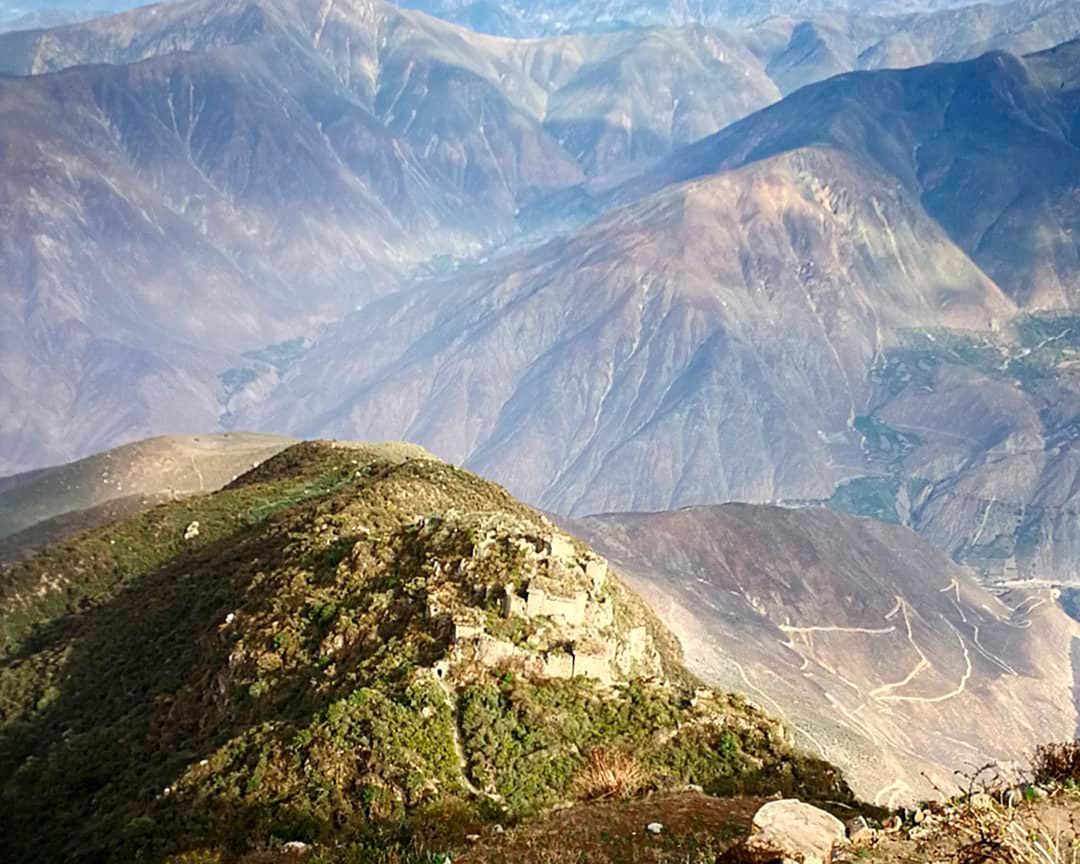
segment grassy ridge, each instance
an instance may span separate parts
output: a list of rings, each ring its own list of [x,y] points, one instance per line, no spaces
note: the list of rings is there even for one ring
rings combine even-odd
[[[164,505],[133,519],[91,532],[3,572],[5,658],[0,665],[0,803],[10,828],[12,860],[160,860],[183,849],[225,857],[286,840],[332,843],[340,860],[396,859],[418,817],[511,820],[572,796],[591,750],[605,748],[638,756],[646,789],[695,783],[718,793],[753,788],[803,790],[812,797],[851,797],[833,768],[791,751],[782,727],[741,701],[697,690],[679,666],[677,645],[638,600],[610,579],[615,629],[646,625],[664,657],[668,683],[629,680],[611,690],[587,680],[538,681],[509,668],[464,667],[441,679],[434,670],[450,653],[452,633],[428,608],[432,595],[468,606],[477,583],[514,582],[522,549],[540,545],[551,524],[481,478],[411,452],[305,444],[291,448],[214,495]],[[184,542],[185,528],[197,519],[199,537]],[[37,593],[51,579],[57,590]]]

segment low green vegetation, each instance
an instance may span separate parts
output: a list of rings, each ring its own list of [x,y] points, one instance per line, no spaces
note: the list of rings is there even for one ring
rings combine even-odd
[[[461,723],[470,773],[477,783],[497,795],[507,813],[519,816],[572,797],[575,780],[586,767],[588,754],[597,749],[615,751],[634,759],[641,774],[641,786],[651,789],[683,788],[692,783],[713,794],[750,794],[780,790],[816,798],[850,798],[835,768],[792,751],[780,724],[740,702],[705,691],[649,686],[635,681],[607,693],[585,678],[537,683],[524,677],[507,676],[467,686],[461,695]]]
[[[234,367],[228,369],[219,376],[226,399],[239,392],[258,378],[258,373],[250,367]]]
[[[938,369],[951,366],[970,369],[994,379],[1013,381],[1026,390],[1033,390],[1052,378],[1062,364],[1074,362],[1080,357],[1080,316],[1052,314],[1029,314],[1016,317],[1007,333],[985,333],[944,329],[914,330],[903,333],[901,345],[888,353],[872,374],[888,397],[895,397],[908,387],[934,389]]]
[[[862,435],[864,450],[868,461],[885,466],[887,470],[897,471],[902,467],[904,459],[919,446],[924,443],[922,437],[910,432],[903,432],[893,428],[879,419],[868,416],[857,416],[854,421],[854,428]]]
[[[901,519],[895,502],[903,480],[895,476],[870,476],[855,478],[838,485],[828,502],[829,508],[842,512],[875,519],[893,524],[899,524]]]
[[[860,434],[868,474],[840,484],[826,503],[832,509],[893,523],[905,521],[898,497],[905,490],[912,501],[926,481],[909,473],[909,457],[929,442],[923,434],[889,423],[890,409],[904,394],[931,393],[940,386],[945,371],[960,370],[995,381],[1006,382],[1035,395],[1057,375],[1062,365],[1076,362],[1080,354],[1080,315],[1026,315],[1017,317],[1006,331],[992,333],[954,330],[944,328],[911,330],[900,333],[900,343],[881,354],[870,373],[876,400],[865,415],[854,417],[853,427]],[[995,538],[993,545],[957,550],[957,559],[978,565],[1011,556],[1014,551],[1011,538]],[[1046,430],[1050,441],[1069,441],[1077,435],[1074,421],[1063,417],[1060,425]],[[1028,516],[1025,527],[1038,529],[1038,521]],[[1015,546],[1022,547],[1027,538],[1017,536]],[[900,407],[901,416],[910,409]]]

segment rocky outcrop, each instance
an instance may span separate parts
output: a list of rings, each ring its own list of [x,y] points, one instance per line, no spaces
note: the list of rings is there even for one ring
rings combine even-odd
[[[785,799],[768,803],[759,809],[754,817],[750,836],[719,859],[724,864],[831,864],[833,849],[843,842],[846,836],[844,824],[832,815],[816,807],[794,799]]]
[[[541,537],[516,531],[513,525],[484,526],[483,535],[474,543],[471,556],[456,564],[464,582],[451,581],[428,598],[428,620],[447,622],[452,649],[450,663],[461,668],[472,663],[484,668],[512,666],[535,677],[560,678],[586,677],[608,684],[633,677],[662,678],[662,664],[646,625],[641,621],[617,627],[615,611],[623,596],[618,580],[609,580],[607,561],[578,547],[568,536],[556,531]],[[503,572],[516,574],[516,579],[474,584],[470,577],[488,572],[490,563],[508,556],[514,563]]]

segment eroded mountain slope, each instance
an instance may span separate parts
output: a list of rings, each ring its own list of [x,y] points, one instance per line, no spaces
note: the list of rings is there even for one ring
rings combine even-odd
[[[1080,626],[1066,615],[1051,592],[994,595],[977,586],[970,571],[958,566],[907,529],[818,510],[794,510],[746,505],[728,505],[649,514],[608,514],[575,521],[572,528],[608,556],[681,639],[691,668],[715,685],[745,687],[754,699],[793,722],[806,746],[843,766],[857,791],[885,805],[956,788],[956,771],[993,762],[1025,766],[1036,741],[1071,737],[1077,725],[1075,649]]]
[[[808,88],[696,145],[630,182],[585,187],[603,207],[626,202],[571,238],[418,288],[416,296],[369,307],[333,329],[278,392],[244,416],[245,424],[345,435],[409,436],[504,481],[515,491],[559,513],[659,508],[727,500],[818,500],[842,509],[910,525],[958,560],[974,564],[990,578],[1077,580],[1080,566],[1069,526],[1074,511],[1076,322],[1069,311],[1080,279],[1074,227],[1080,215],[1072,189],[1080,168],[1076,139],[1076,42],[1022,59],[993,54],[969,63],[845,76]]]
[[[402,274],[430,264],[437,270],[515,234],[518,211],[548,193],[577,183],[591,171],[666,152],[776,98],[777,93],[749,53],[724,38],[697,33],[615,34],[600,43],[574,38],[536,43],[486,38],[379,2],[194,2],[146,8],[65,28],[0,36],[0,62],[6,72],[41,74],[0,80],[0,145],[6,166],[0,181],[0,250],[8,309],[0,342],[0,406],[8,420],[0,430],[0,472],[60,462],[140,435],[204,430],[228,420],[237,389],[264,393],[319,326],[388,291]],[[640,86],[661,70],[670,88]],[[706,98],[713,89],[731,93],[723,101]],[[235,375],[241,366],[255,369],[255,379]]]
[[[319,428],[342,437],[393,435],[418,440],[444,456],[499,478],[518,494],[557,512],[573,513],[731,499],[826,496],[861,460],[858,433],[850,426],[869,394],[865,371],[897,330],[946,322],[957,327],[988,328],[1012,315],[1013,306],[906,194],[834,152],[802,150],[683,186],[614,214],[570,239],[364,310],[331,330],[264,406],[240,420],[257,428]]]

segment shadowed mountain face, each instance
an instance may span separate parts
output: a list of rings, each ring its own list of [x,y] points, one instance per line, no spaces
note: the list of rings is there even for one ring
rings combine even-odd
[[[581,513],[735,498],[826,497],[860,454],[849,420],[861,410],[866,371],[887,335],[903,328],[950,325],[983,328],[1011,314],[1013,306],[907,196],[832,152],[805,150],[683,186],[613,214],[570,240],[553,242],[537,252],[367,308],[328,333],[263,407],[241,421],[262,428],[319,427],[334,435],[401,436],[426,442],[434,450],[496,477],[524,496],[556,512]]]
[[[738,45],[704,33],[616,34],[594,46],[574,37],[535,44],[488,39],[379,3],[268,2],[192,2],[142,9],[66,29],[0,36],[0,63],[8,73],[48,73],[0,80],[0,145],[5,169],[0,180],[0,250],[8,315],[0,326],[0,407],[10,420],[0,427],[0,471],[51,463],[156,431],[198,431],[228,419],[240,385],[261,395],[302,347],[305,333],[388,291],[401,274],[430,260],[475,252],[514,233],[516,212],[544,194],[578,183],[587,172],[666,152],[778,97],[765,75],[747,81],[741,64],[757,62]],[[257,358],[255,381],[235,375]],[[643,88],[645,78],[668,81],[668,89]]]
[[[679,636],[691,667],[712,684],[742,690],[795,725],[804,746],[838,762],[857,791],[884,805],[904,801],[956,787],[955,770],[991,762],[1026,764],[1033,741],[1072,737],[1077,724],[1069,646],[1080,631],[1048,593],[992,595],[976,586],[970,574],[906,529],[815,510],[729,505],[653,514],[613,514],[579,519],[572,529],[606,555]]]

